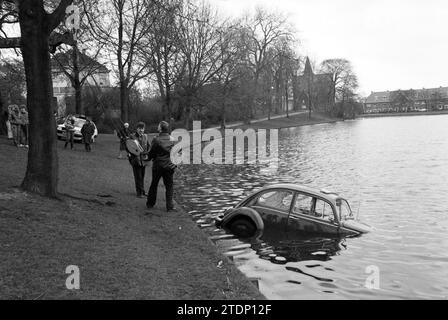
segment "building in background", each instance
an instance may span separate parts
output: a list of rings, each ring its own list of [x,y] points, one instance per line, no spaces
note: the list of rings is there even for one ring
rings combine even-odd
[[[72,48],[65,52],[60,52],[54,55],[51,60],[51,66],[53,89],[53,99],[58,115],[63,115],[75,113],[75,109],[74,100],[75,90],[71,82],[74,73],[73,54]],[[78,63],[79,77],[83,84],[82,86],[83,90],[103,90],[110,89],[109,71],[107,67],[83,53],[78,50]]]
[[[366,98],[364,106],[364,113],[383,113],[398,112],[435,111],[448,110],[448,87],[440,87],[438,88],[423,89],[413,90],[415,89],[405,90],[388,91],[378,92],[373,92]]]
[[[311,104],[311,109],[315,111],[328,111],[333,105],[335,101],[333,84],[332,82],[333,74],[330,73],[314,74],[309,58],[307,57],[303,74],[297,77],[297,80],[295,88],[295,102],[298,107],[295,108],[300,109],[309,109]]]

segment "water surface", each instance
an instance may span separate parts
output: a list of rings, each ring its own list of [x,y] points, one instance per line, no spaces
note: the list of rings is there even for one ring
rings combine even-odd
[[[177,177],[178,198],[190,211],[191,215],[223,252],[233,259],[240,270],[249,277],[258,279],[261,292],[269,299],[382,299],[435,298],[448,299],[448,115],[431,116],[374,118],[286,129],[279,131],[279,168],[276,173],[266,169],[264,165],[184,165]],[[360,219],[375,228],[374,232],[360,237],[343,239],[311,238],[298,235],[266,231],[260,239],[249,241],[238,239],[212,226],[213,219],[227,207],[232,206],[257,188],[276,182],[292,182],[319,188],[325,187],[339,192],[348,198],[356,215],[359,211]],[[380,289],[368,289],[365,284],[369,275],[366,271],[369,266],[376,266],[379,271]]]

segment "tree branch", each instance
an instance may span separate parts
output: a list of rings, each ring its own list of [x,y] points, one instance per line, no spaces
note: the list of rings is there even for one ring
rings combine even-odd
[[[72,4],[73,0],[61,0],[58,7],[50,14],[47,15],[47,31],[50,33],[52,31],[60,24],[66,13],[65,12],[67,7]]]

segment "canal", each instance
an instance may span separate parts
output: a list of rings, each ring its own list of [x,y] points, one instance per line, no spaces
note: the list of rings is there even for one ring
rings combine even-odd
[[[176,177],[178,199],[198,224],[247,277],[258,280],[259,289],[268,299],[371,299],[448,298],[448,115],[372,118],[279,130],[279,167],[276,173],[260,165],[184,165]],[[266,231],[261,238],[250,240],[238,239],[214,227],[212,220],[226,208],[232,206],[245,196],[260,187],[276,182],[288,182],[337,191],[346,197],[360,220],[374,227],[374,232],[355,238],[338,239],[309,237],[301,235]]]

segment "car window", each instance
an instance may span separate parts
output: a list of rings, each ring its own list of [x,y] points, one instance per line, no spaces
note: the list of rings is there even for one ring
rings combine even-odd
[[[352,216],[351,208],[346,200],[341,200],[339,203],[338,207],[339,213],[339,218],[340,220],[344,220]]]
[[[330,221],[334,220],[334,216],[332,207],[329,203],[325,201],[320,199],[316,199],[316,201],[314,211],[314,215],[319,218]]]
[[[270,191],[264,193],[259,196],[254,205],[272,208],[287,212],[289,211],[292,200],[293,194],[291,191],[281,190],[276,190]]]
[[[295,213],[306,214],[310,214],[312,205],[312,200],[314,199],[310,196],[298,193],[293,207],[293,212]]]

